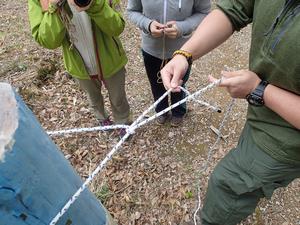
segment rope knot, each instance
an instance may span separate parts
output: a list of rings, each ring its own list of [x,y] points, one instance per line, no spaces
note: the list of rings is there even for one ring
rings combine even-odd
[[[131,135],[135,133],[135,129],[137,128],[133,127],[128,127],[127,129],[126,127],[126,132],[130,134]]]

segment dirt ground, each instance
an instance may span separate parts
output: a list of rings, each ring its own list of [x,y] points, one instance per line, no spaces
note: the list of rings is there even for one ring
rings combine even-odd
[[[197,202],[197,186],[201,185],[201,199],[204,199],[208,176],[218,161],[225,155],[228,150],[236,145],[241,130],[244,124],[247,105],[244,100],[237,100],[222,132],[227,138],[221,141],[214,151],[206,174],[199,174],[199,170],[205,163],[209,149],[216,139],[216,135],[209,127],[218,127],[231,100],[227,93],[221,89],[213,89],[203,96],[204,100],[220,107],[224,112],[217,113],[192,102],[187,103],[189,111],[182,128],[171,128],[169,124],[160,127],[153,122],[140,128],[115,156],[89,187],[109,210],[119,225],[177,225],[192,224],[192,218]],[[41,49],[32,39],[27,16],[27,2],[23,0],[1,0],[0,8],[0,81],[10,83],[15,87],[46,130],[59,130],[67,128],[98,126],[97,121],[89,110],[86,97],[71,77],[64,71],[60,49],[54,50]],[[187,87],[191,93],[208,84],[207,75],[211,74],[219,78],[220,70],[234,70],[247,68],[251,28],[247,27],[231,38],[224,44],[193,64],[192,72]],[[106,132],[96,132],[52,138],[83,179],[96,167],[117,142],[117,138]],[[133,118],[137,118],[152,102],[151,94],[141,58],[139,30],[127,21],[127,26],[121,37],[128,56],[126,87]],[[241,225],[300,225],[300,181],[296,180],[286,188],[277,190],[271,200],[262,200],[255,213],[247,218]],[[126,1],[121,2],[124,10]],[[108,100],[105,90],[103,92]]]

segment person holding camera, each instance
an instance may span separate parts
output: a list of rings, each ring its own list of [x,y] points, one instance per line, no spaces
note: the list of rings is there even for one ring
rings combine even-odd
[[[280,187],[284,187],[300,176],[300,58],[299,54],[300,48],[299,30],[300,24],[300,2],[296,0],[279,0],[270,2],[261,0],[220,0],[217,5],[217,9],[211,12],[202,22],[190,40],[181,47],[181,51],[187,52],[192,57],[186,57],[182,55],[176,55],[161,71],[163,81],[166,88],[175,91],[180,91],[179,86],[184,75],[188,68],[188,61],[198,59],[228,39],[233,33],[252,23],[252,38],[249,61],[249,70],[243,70],[228,72],[222,72],[220,87],[225,87],[232,97],[247,99],[249,104],[246,123],[239,140],[238,145],[227,154],[216,166],[210,178],[202,213],[202,225],[235,225],[252,213],[261,198],[265,197],[270,198],[275,190]],[[209,76],[210,81],[217,82],[216,78]]]
[[[67,72],[78,82],[80,86],[87,94],[91,107],[94,111],[96,117],[102,126],[113,124],[104,107],[104,101],[101,92],[102,85],[107,88],[111,105],[113,118],[116,124],[127,124],[131,122],[130,115],[130,108],[126,97],[125,88],[125,66],[127,62],[127,57],[118,36],[123,32],[125,25],[124,20],[120,13],[114,10],[118,3],[117,1],[96,0],[28,0],[29,8],[29,17],[32,34],[35,40],[42,46],[49,49],[54,49],[62,46],[64,63]],[[120,136],[124,134],[125,130],[120,130]]]
[[[128,17],[142,32],[142,54],[146,71],[150,84],[153,97],[155,101],[161,97],[165,92],[159,72],[166,63],[172,56],[173,52],[185,43],[189,38],[194,30],[207,14],[209,13],[211,6],[210,0],[196,0],[192,1],[188,0],[160,0],[155,2],[154,5],[152,1],[136,0],[129,0],[127,8]],[[180,126],[187,111],[185,104],[182,104],[172,109],[171,126],[175,127]],[[166,97],[158,104],[155,110],[156,112],[160,112],[169,106],[168,97]],[[185,93],[171,93],[171,104],[174,104],[185,97]],[[160,116],[157,120],[157,124],[164,124],[168,118],[168,114],[167,113]],[[187,80],[189,75],[189,70],[185,76],[183,86]],[[181,54],[179,51],[175,54]]]

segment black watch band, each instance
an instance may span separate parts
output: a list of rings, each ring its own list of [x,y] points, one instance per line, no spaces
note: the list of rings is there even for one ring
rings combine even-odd
[[[264,98],[263,100],[264,91],[266,87],[269,83],[267,81],[263,80],[259,83],[259,84],[255,89],[255,90],[251,92],[251,93],[246,96],[246,98],[249,104],[255,106],[263,106],[264,104]]]

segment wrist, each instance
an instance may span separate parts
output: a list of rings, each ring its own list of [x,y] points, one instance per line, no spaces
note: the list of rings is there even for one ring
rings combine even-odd
[[[151,24],[153,23],[153,19],[152,22],[151,20],[148,26],[148,31],[150,35],[151,33]]]
[[[191,53],[187,51],[183,50],[179,49],[181,50],[177,50],[173,53],[172,58],[177,55],[179,55],[184,56],[190,66],[192,64],[193,60],[192,60],[193,58]]]
[[[254,84],[254,86],[251,91],[252,92],[257,88],[262,81],[259,77],[258,80],[257,78]]]
[[[264,80],[260,80],[259,84],[257,85],[255,89],[246,96],[246,98],[250,105],[257,106],[263,106],[264,104],[264,94],[265,90],[267,87],[269,83],[268,82]]]

